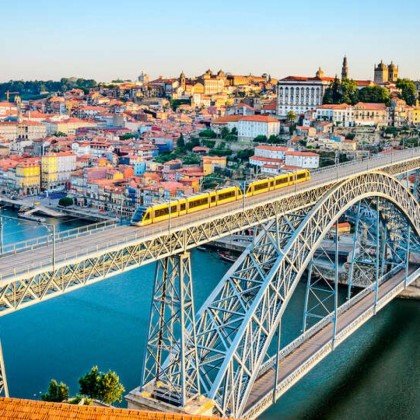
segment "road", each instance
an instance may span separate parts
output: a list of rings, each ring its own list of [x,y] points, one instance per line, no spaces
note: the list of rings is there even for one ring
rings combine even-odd
[[[312,357],[315,353],[332,340],[333,332],[333,324],[330,323],[279,362],[278,385],[288,377],[306,361]],[[374,290],[372,292],[356,303],[351,308],[339,315],[337,322],[337,334],[344,329],[361,315],[368,309],[373,307],[375,295]],[[248,399],[244,413],[245,413],[252,407],[273,390],[275,373],[274,368],[270,368],[263,376],[256,380]],[[378,300],[379,300],[398,285],[404,281],[405,275],[405,270],[402,270],[393,277],[381,284],[378,290]],[[409,267],[409,275],[419,268],[413,265]]]
[[[378,156],[377,158],[360,162],[350,162],[339,166],[326,168],[312,173],[311,180],[305,183],[288,187],[217,207],[187,215],[144,227],[122,226],[117,229],[106,230],[86,236],[64,240],[56,243],[55,250],[56,264],[96,252],[120,246],[130,242],[140,242],[202,222],[212,219],[225,216],[271,202],[275,198],[292,195],[333,183],[353,175],[375,169],[379,169],[398,162],[420,157],[420,149],[409,149],[393,154]],[[24,273],[43,267],[51,267],[52,263],[53,245],[49,245],[32,250],[22,251],[16,254],[0,256],[0,285],[12,282],[17,274]]]

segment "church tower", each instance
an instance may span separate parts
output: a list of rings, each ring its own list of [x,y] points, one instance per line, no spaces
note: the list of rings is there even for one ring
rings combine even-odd
[[[348,66],[347,58],[348,57],[344,56],[343,60],[341,76],[342,79],[348,79],[349,75]]]
[[[179,81],[180,85],[183,90],[184,91],[185,91],[186,85],[186,79],[185,74],[182,70],[181,76],[180,74]]]

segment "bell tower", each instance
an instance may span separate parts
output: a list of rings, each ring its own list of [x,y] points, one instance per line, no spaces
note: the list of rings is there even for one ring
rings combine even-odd
[[[342,79],[348,79],[349,75],[348,66],[347,58],[348,57],[344,56],[343,60],[341,76]]]

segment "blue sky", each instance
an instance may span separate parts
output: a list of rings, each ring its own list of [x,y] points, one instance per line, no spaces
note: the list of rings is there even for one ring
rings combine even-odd
[[[201,74],[208,68],[242,74],[267,72],[277,78],[289,75],[312,75],[320,65],[328,76],[340,73],[343,54],[347,54],[351,77],[363,79],[373,78],[373,65],[382,59],[387,63],[392,60],[399,65],[401,76],[420,80],[420,60],[418,38],[420,0],[387,1],[365,0],[298,0],[215,0],[209,1],[79,0],[62,1],[52,0],[0,0],[0,81],[15,79],[55,79],[74,76],[106,81],[115,78],[133,79],[143,70],[153,77],[178,75],[183,69],[187,76]]]

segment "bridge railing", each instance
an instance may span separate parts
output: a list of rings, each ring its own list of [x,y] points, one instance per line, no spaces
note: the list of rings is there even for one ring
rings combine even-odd
[[[99,223],[86,225],[81,227],[70,229],[64,231],[56,232],[55,237],[56,243],[67,239],[75,238],[87,235],[117,226],[116,222],[113,220],[109,220]],[[52,233],[47,235],[44,235],[34,238],[9,244],[3,245],[3,255],[10,254],[14,254],[18,252],[35,249],[53,242]]]

